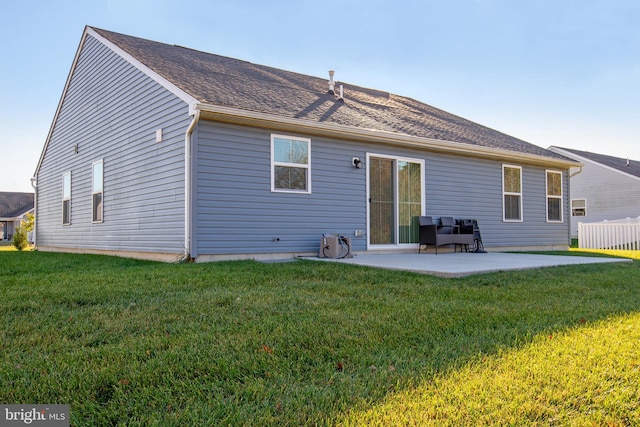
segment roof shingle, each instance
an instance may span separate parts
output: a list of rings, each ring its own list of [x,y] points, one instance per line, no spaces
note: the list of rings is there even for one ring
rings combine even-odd
[[[410,98],[382,91],[374,90],[343,82],[345,102],[341,102],[328,92],[328,79],[314,77],[186,48],[125,35],[101,29],[91,28],[97,33],[203,104],[217,105],[278,116],[330,123],[365,129],[467,144],[536,155],[558,159],[567,159],[543,148],[497,131]]]
[[[640,178],[640,161],[616,157],[600,154],[584,151],[561,147],[557,147],[557,148],[595,162],[634,176]]]
[[[34,193],[4,192],[0,192],[0,217],[5,218],[15,218],[24,214],[34,208]]]

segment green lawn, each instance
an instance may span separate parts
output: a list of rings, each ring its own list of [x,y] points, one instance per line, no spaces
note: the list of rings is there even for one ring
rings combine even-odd
[[[415,274],[312,261],[270,264],[249,261],[202,264],[163,264],[110,257],[15,251],[0,253],[0,403],[58,403],[71,405],[72,425],[438,425],[534,425],[623,426],[640,425],[640,261],[610,265],[574,266],[446,279]]]
[[[1,242],[0,245],[0,252],[10,252],[17,251],[16,247],[10,242]],[[30,251],[32,250],[32,246],[27,247],[29,248],[23,249],[26,251]]]

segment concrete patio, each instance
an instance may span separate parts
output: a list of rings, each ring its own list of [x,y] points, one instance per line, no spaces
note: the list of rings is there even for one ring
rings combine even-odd
[[[633,262],[629,259],[576,256],[529,254],[519,253],[493,253],[442,253],[437,255],[433,254],[409,254],[405,253],[393,254],[360,254],[348,259],[306,258],[310,259],[368,266],[386,269],[409,271],[443,277],[461,277],[476,274],[512,270],[522,270],[565,265],[623,262]]]

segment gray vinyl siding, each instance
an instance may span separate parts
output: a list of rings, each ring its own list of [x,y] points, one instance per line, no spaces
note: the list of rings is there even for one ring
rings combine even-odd
[[[355,229],[366,229],[362,221],[365,216],[365,170],[352,168],[351,156],[362,156],[362,152],[352,151],[335,141],[311,138],[311,194],[299,194],[271,192],[270,169],[270,131],[201,122],[198,127],[196,156],[198,165],[196,172],[197,191],[195,199],[195,218],[194,254],[232,254],[317,251],[322,233],[337,233],[353,235]],[[364,250],[367,242],[362,238],[353,240],[354,249]]]
[[[640,216],[640,178],[607,168],[602,165],[580,158],[584,165],[582,173],[571,178],[571,199],[586,199],[587,216],[571,217],[571,234],[577,236],[578,222],[586,223],[622,219],[629,217],[634,218]]]
[[[351,237],[354,251],[367,250],[367,239],[354,237],[354,230],[367,230],[366,167],[357,170],[350,163],[355,155],[364,161],[367,153],[425,159],[426,214],[436,217],[447,215],[462,218],[473,218],[479,221],[485,246],[504,247],[567,245],[569,240],[567,175],[563,170],[563,223],[546,223],[545,167],[523,166],[523,223],[505,223],[502,219],[502,162],[431,153],[419,150],[337,140],[307,135],[291,135],[311,138],[311,194],[291,194],[270,192],[270,131],[203,121],[198,126],[196,147],[194,151],[196,193],[194,199],[194,255],[253,254],[284,252],[313,252],[318,250],[320,236],[324,233],[340,233]]]
[[[182,253],[184,249],[184,134],[189,122],[188,105],[89,35],[78,57],[38,173],[37,242],[39,246],[60,248],[171,253]],[[91,222],[92,163],[99,160],[104,161],[104,184],[103,188],[104,222],[95,224]],[[71,225],[62,226],[62,175],[71,171]],[[163,129],[163,141],[156,144],[155,133],[156,129]],[[79,149],[77,154],[72,150],[76,143]]]
[[[563,223],[546,223],[546,168],[509,162],[502,162],[445,155],[426,155],[426,214],[434,217],[451,216],[478,220],[483,242],[486,247],[514,247],[567,245],[569,241],[568,204],[568,181],[566,171],[563,171]],[[502,185],[502,164],[522,166],[522,222],[503,222]]]

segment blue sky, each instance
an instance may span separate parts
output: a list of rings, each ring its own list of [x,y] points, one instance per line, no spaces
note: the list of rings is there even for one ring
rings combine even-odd
[[[5,2],[0,19],[0,161],[0,191],[32,191],[29,181],[35,170],[85,25],[183,46],[320,77],[334,68],[336,80],[405,95],[543,147],[553,145],[640,160],[640,2],[633,0],[517,0],[383,1],[379,0],[309,1],[248,0],[212,1],[133,0],[49,1],[36,0],[28,2]]]

